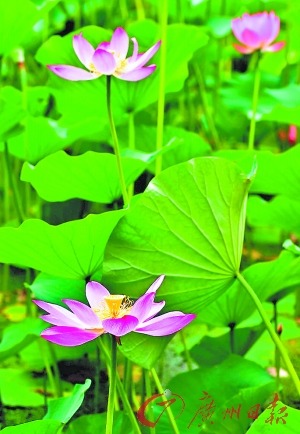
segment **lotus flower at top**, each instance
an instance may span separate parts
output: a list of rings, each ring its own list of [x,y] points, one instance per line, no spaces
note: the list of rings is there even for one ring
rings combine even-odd
[[[42,331],[41,336],[51,342],[65,346],[74,346],[83,344],[96,338],[104,333],[110,333],[118,338],[133,331],[154,336],[163,336],[175,333],[191,322],[197,316],[193,314],[185,314],[179,311],[174,311],[155,317],[165,305],[164,301],[154,303],[156,292],[165,277],[161,275],[142,296],[134,303],[123,295],[111,295],[107,289],[99,283],[93,281],[86,284],[86,296],[90,306],[75,300],[64,299],[63,302],[68,306],[69,310],[57,305],[37,300],[32,301],[49,314],[40,317],[55,326]]]
[[[144,66],[153,56],[160,47],[161,40],[144,53],[138,54],[138,43],[136,39],[132,37],[133,47],[133,52],[131,56],[127,58],[129,46],[129,36],[123,28],[118,27],[113,34],[110,42],[103,42],[98,45],[96,49],[81,34],[73,36],[73,47],[76,54],[81,63],[85,66],[85,69],[69,65],[46,65],[50,70],[60,77],[72,81],[92,80],[98,78],[103,75],[113,75],[120,79],[128,81],[138,81],[147,77],[154,72],[156,65]]]
[[[258,50],[262,52],[275,52],[280,50],[285,46],[285,41],[281,41],[271,45],[278,35],[280,30],[280,20],[272,10],[268,15],[267,11],[250,15],[247,13],[243,14],[242,18],[236,18],[232,20],[232,30],[235,36],[243,45],[233,44],[238,51],[244,54],[248,54]]]

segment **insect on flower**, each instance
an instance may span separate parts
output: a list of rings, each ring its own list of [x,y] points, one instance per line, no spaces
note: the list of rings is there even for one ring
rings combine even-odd
[[[242,18],[236,18],[232,20],[232,30],[235,36],[243,45],[233,44],[237,51],[244,54],[248,54],[258,50],[262,52],[275,52],[280,50],[285,46],[285,41],[281,41],[271,45],[278,35],[280,30],[280,20],[272,10],[268,15],[267,11],[250,15],[247,13],[243,14]]]
[[[85,66],[85,69],[69,65],[46,65],[50,70],[60,77],[72,81],[92,80],[104,75],[113,75],[120,79],[128,81],[138,81],[147,77],[153,73],[157,65],[144,66],[155,55],[161,44],[161,40],[144,53],[138,54],[138,43],[136,39],[132,37],[133,47],[133,55],[127,58],[129,46],[129,36],[123,28],[118,27],[113,34],[110,42],[101,42],[96,49],[81,34],[73,36],[73,47],[76,54],[81,63]]]
[[[37,300],[32,301],[49,314],[40,317],[55,326],[41,332],[42,337],[51,342],[65,346],[74,346],[83,344],[96,338],[104,333],[109,333],[119,338],[133,331],[154,336],[163,336],[172,334],[180,330],[192,321],[197,316],[193,314],[185,314],[179,311],[174,311],[155,317],[164,307],[165,301],[154,303],[156,292],[162,283],[165,276],[161,275],[135,303],[123,295],[111,295],[105,287],[97,282],[89,282],[86,286],[86,296],[90,306],[75,300],[66,299],[62,300],[70,310],[54,304]]]

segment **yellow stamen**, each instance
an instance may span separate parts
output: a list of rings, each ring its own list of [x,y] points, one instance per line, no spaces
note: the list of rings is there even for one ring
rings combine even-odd
[[[117,76],[122,75],[120,74],[124,73],[124,70],[128,64],[128,60],[126,59],[122,60],[120,60],[118,61],[116,69],[114,74]]]
[[[90,72],[98,76],[99,78],[102,74],[99,71],[98,72],[94,64],[92,63],[90,63],[89,66]]]
[[[108,295],[110,296],[105,296],[104,299],[105,300],[109,310],[111,313],[112,317],[116,318],[120,309],[122,301],[124,297],[124,295]]]
[[[100,301],[99,308],[93,308],[94,311],[101,320],[115,318],[121,318],[129,314],[133,304],[133,302],[123,295],[110,295],[106,296]]]

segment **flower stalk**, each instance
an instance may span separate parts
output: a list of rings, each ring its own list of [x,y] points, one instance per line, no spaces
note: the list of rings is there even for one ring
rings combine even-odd
[[[110,128],[113,141],[114,150],[117,162],[117,166],[123,199],[124,204],[124,208],[129,208],[129,199],[126,186],[122,165],[119,145],[115,126],[113,118],[111,102],[111,76],[107,74],[107,88],[106,86],[107,94],[107,106]]]
[[[203,107],[203,110],[209,127],[214,146],[214,148],[218,150],[222,148],[223,147],[220,141],[219,137],[214,121],[209,105],[206,89],[204,78],[201,70],[199,66],[195,64],[194,68],[196,79],[198,83],[199,91]]]
[[[167,406],[166,409],[167,416],[168,416],[171,427],[174,434],[180,434],[179,430],[176,423],[173,413],[170,406]],[[161,384],[158,376],[155,369],[153,367],[151,370],[151,373],[159,393],[162,394],[164,394],[164,392],[163,388]]]
[[[185,335],[183,330],[182,329],[179,333],[184,350],[185,358],[186,358],[187,366],[189,371],[192,371],[192,363],[193,365],[192,359],[190,355],[190,353],[187,346]]]
[[[264,323],[281,356],[290,375],[297,391],[300,397],[300,382],[298,376],[292,363],[279,337],[273,327],[263,307],[261,302],[255,292],[242,275],[238,272],[236,275],[241,284],[245,288],[255,304],[258,311],[259,312]]]
[[[56,397],[58,398],[60,396],[56,381],[55,380],[52,371],[46,352],[45,353],[44,343],[42,339],[38,339],[38,343],[41,355],[42,355],[43,360],[51,389]]]
[[[106,430],[106,434],[113,434],[113,423],[114,409],[116,389],[117,362],[117,341],[114,336],[111,336],[111,363],[110,376],[109,393],[108,400],[107,415]]]
[[[127,358],[125,359],[124,368],[124,378],[123,383],[124,381],[124,386],[125,392],[129,399],[130,401],[131,397],[131,393],[132,377],[132,362]]]
[[[127,414],[127,415],[131,422],[133,429],[134,434],[142,434],[138,423],[125,392],[123,385],[116,371],[116,386],[120,397],[123,404],[124,409]],[[107,364],[111,366],[112,364],[111,357],[103,341],[103,337],[102,339],[101,337],[97,339],[98,346],[99,345],[101,357],[103,357]]]
[[[146,19],[145,18],[145,11],[143,3],[143,0],[135,0],[135,6],[137,14],[137,19],[138,21]]]
[[[13,199],[15,207],[16,212],[18,217],[19,223],[21,223],[25,221],[25,217],[22,206],[21,200],[14,176],[13,178],[12,168],[8,146],[7,142],[4,142],[4,159],[8,176],[10,187],[13,193]]]
[[[165,87],[166,65],[167,34],[168,14],[168,0],[162,0],[161,11],[161,38],[163,41],[160,57],[160,70],[159,93],[158,104],[157,127],[156,146],[156,150],[159,151],[163,146],[163,136],[164,122],[165,100]],[[156,158],[155,175],[158,175],[162,170],[162,155],[160,154]]]
[[[252,100],[252,114],[250,123],[250,127],[248,145],[248,150],[251,151],[254,149],[255,136],[256,124],[256,116],[259,97],[260,82],[261,78],[261,74],[259,66],[259,57],[255,68],[254,77],[253,99]]]
[[[147,398],[150,398],[152,395],[151,384],[150,371],[147,371],[145,376],[145,380],[146,392]],[[154,420],[153,409],[151,405],[147,407],[149,419],[150,421]],[[151,427],[149,428],[150,434],[156,434],[156,432],[155,427]]]
[[[49,352],[52,360],[52,364],[54,373],[54,380],[55,382],[58,395],[58,397],[62,397],[62,392],[63,394],[62,387],[59,369],[58,367],[57,360],[54,347],[48,342],[47,343]]]
[[[235,334],[235,325],[237,324],[233,323],[231,323],[229,324],[230,332],[230,349],[232,354],[234,354],[235,350],[234,340]]]
[[[278,393],[279,393],[280,385],[280,354],[276,345],[275,346],[275,360],[276,380],[276,388]],[[274,324],[274,328],[280,340],[281,333],[278,332],[278,317],[277,300],[274,300],[273,303]]]
[[[129,114],[128,125],[128,135],[129,139],[128,144],[130,150],[134,150],[135,148],[135,130],[134,117],[134,113],[132,110]],[[128,190],[129,201],[130,201],[134,194],[134,182],[129,185]]]

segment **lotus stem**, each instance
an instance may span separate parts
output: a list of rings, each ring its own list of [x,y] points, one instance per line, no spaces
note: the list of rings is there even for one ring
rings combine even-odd
[[[280,383],[280,354],[276,345],[275,346],[275,359],[276,379],[276,388],[278,393],[279,393]],[[273,303],[274,324],[274,328],[280,340],[280,335],[278,332],[278,317],[277,300],[274,300]]]
[[[132,375],[132,362],[128,359],[126,357],[124,367],[124,379],[123,381],[124,385],[124,389],[127,396],[130,402],[131,397],[131,393]]]
[[[17,188],[16,182],[13,176],[12,172],[12,168],[8,146],[7,142],[4,142],[4,158],[7,172],[9,181],[10,187],[13,193],[13,199],[16,211],[18,217],[19,223],[21,223],[25,220],[25,216],[22,207],[22,205],[18,189]]]
[[[181,329],[179,333],[184,350],[185,357],[187,362],[188,370],[191,371],[192,369],[192,363],[193,363],[187,346],[185,337],[183,329],[182,331]]]
[[[62,397],[62,386],[60,378],[60,374],[57,362],[56,354],[55,353],[55,349],[53,345],[47,341],[49,351],[51,356],[53,369],[54,373],[54,379],[55,381],[58,394],[58,397]]]
[[[168,0],[162,0],[160,3],[161,17],[160,15],[161,29],[161,36],[162,42],[160,56],[160,71],[159,94],[158,104],[157,127],[156,146],[156,150],[159,151],[163,146],[163,135],[164,123],[165,101],[165,86],[166,64],[167,35],[168,13]],[[160,154],[156,158],[155,175],[158,175],[162,170],[162,155]]]
[[[59,393],[57,389],[57,387],[52,371],[49,361],[45,352],[44,346],[44,342],[42,338],[39,338],[38,341],[40,352],[42,356],[45,367],[49,381],[50,387],[54,393],[57,398],[59,397]]]
[[[112,113],[111,98],[111,76],[107,75],[107,106],[110,128],[111,132],[113,141],[115,156],[116,156],[118,172],[119,176],[124,205],[124,209],[129,207],[129,200],[125,180],[122,165],[118,140],[115,126]]]
[[[234,342],[235,332],[235,328],[236,324],[235,323],[231,323],[229,324],[230,332],[230,349],[232,354],[234,353],[235,347]]]
[[[170,406],[168,406],[167,408],[166,406],[166,411],[172,430],[174,434],[180,434],[180,433],[173,415],[173,413]],[[152,368],[151,371],[151,373],[157,388],[160,394],[164,394],[164,391],[161,384],[158,376],[154,368]]]
[[[291,377],[297,391],[300,397],[300,382],[298,376],[292,363],[279,337],[273,327],[263,307],[261,302],[255,292],[252,288],[240,273],[235,274],[244,288],[245,288],[255,304],[257,309],[260,314],[263,321],[283,360],[288,371]]]
[[[137,17],[138,21],[146,19],[145,18],[145,11],[143,3],[143,0],[135,0],[135,4],[137,15]]]
[[[116,383],[119,395],[121,399],[126,413],[131,422],[134,434],[142,434],[136,418],[130,405],[129,401],[127,397],[122,383],[116,371]],[[101,357],[103,357],[107,364],[111,365],[111,357],[103,341],[103,337],[99,337],[97,340],[98,345],[99,345]]]
[[[254,149],[255,134],[256,126],[256,116],[258,103],[259,95],[260,84],[261,74],[259,67],[259,59],[258,59],[255,70],[254,75],[254,86],[253,90],[252,109],[252,115],[250,125],[249,137],[248,146],[248,150],[251,151]]]
[[[99,397],[100,377],[100,352],[98,344],[96,347],[96,358],[95,375],[95,379],[94,384],[95,382],[94,399],[94,412],[96,415],[99,411]]]
[[[111,365],[110,374],[109,391],[107,411],[106,434],[113,434],[113,424],[114,408],[115,398],[116,386],[117,364],[117,341],[115,336],[111,336],[112,340],[111,351]]]
[[[129,139],[128,141],[129,149],[134,150],[135,148],[135,130],[134,117],[134,113],[132,110],[129,114],[128,131],[128,135]],[[129,185],[128,190],[129,202],[130,200],[134,194],[134,182]]]
[[[147,399],[152,397],[151,383],[150,372],[151,371],[147,371],[145,376],[145,380],[146,392]],[[153,410],[152,406],[151,405],[147,407],[149,418],[151,421],[154,419]],[[156,434],[156,430],[155,427],[150,427],[150,434]]]
[[[199,66],[198,65],[194,65],[194,69],[196,78],[198,83],[199,91],[203,107],[203,109],[210,131],[211,137],[215,146],[216,149],[220,149],[223,147],[220,141],[218,133],[216,129],[213,117],[210,110],[206,89],[204,78],[201,70]]]

